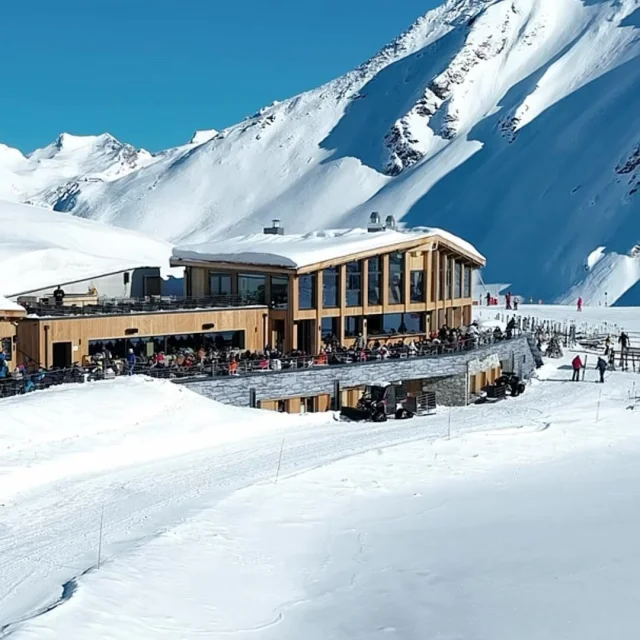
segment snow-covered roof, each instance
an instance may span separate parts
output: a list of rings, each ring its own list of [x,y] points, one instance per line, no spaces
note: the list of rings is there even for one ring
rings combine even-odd
[[[173,248],[174,259],[195,260],[275,266],[299,269],[323,262],[342,259],[354,254],[382,249],[405,243],[438,237],[455,245],[462,251],[483,263],[485,259],[472,245],[448,232],[433,228],[422,228],[400,231],[388,229],[372,233],[362,228],[316,231],[304,234],[281,235],[253,234],[222,240]]]
[[[9,312],[26,313],[26,310],[20,305],[6,298],[0,294],[0,316],[4,312]]]

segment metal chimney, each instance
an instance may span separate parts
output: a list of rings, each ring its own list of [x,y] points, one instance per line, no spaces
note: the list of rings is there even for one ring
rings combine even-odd
[[[387,229],[396,230],[396,223],[395,219],[393,215],[388,215],[385,220],[385,226]]]
[[[284,235],[284,228],[280,226],[280,219],[272,219],[272,227],[265,227],[262,232],[267,235]]]
[[[381,223],[380,216],[378,212],[373,212],[370,214],[370,218],[367,230],[370,232],[376,232],[383,231],[384,227]]]

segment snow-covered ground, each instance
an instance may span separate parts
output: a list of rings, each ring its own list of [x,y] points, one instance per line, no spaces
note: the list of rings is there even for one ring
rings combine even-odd
[[[570,383],[566,360],[547,364],[524,395],[498,404],[439,411],[435,416],[379,425],[334,422],[329,415],[291,416],[225,407],[168,382],[138,378],[56,389],[0,402],[0,629],[18,639],[84,637],[171,639],[249,637],[279,640],[298,639],[440,638],[450,640],[595,640],[636,637],[638,559],[640,468],[639,374],[614,372],[602,386],[595,384],[596,371],[587,370],[585,382]],[[561,322],[570,310],[538,308]],[[101,567],[97,567],[102,515]],[[619,310],[607,309],[600,312],[608,318]]]

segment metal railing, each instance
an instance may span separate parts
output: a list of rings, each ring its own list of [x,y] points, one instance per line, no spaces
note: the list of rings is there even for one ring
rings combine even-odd
[[[102,298],[95,302],[84,302],[79,304],[65,305],[59,305],[41,302],[22,302],[28,313],[40,316],[66,317],[75,316],[120,315],[135,313],[148,313],[220,308],[244,307],[249,306],[265,306],[264,299],[257,295],[227,295],[223,296],[195,297],[176,297],[170,296],[139,298]]]
[[[210,361],[197,362],[190,365],[178,365],[175,360],[162,365],[138,361],[132,369],[122,360],[116,359],[101,365],[95,364],[87,367],[77,366],[66,368],[25,372],[18,377],[10,374],[4,378],[0,378],[0,398],[25,394],[63,384],[73,384],[112,379],[116,377],[135,375],[146,375],[153,378],[170,379],[177,382],[210,379],[214,377],[257,376],[304,369],[323,369],[339,366],[357,366],[399,360],[444,357],[481,349],[509,339],[505,337],[497,338],[492,335],[482,335],[475,338],[449,343],[422,345],[415,350],[406,345],[393,345],[388,348],[388,356],[383,357],[378,349],[365,349],[359,352],[352,348],[328,355],[326,360],[321,356],[289,356],[267,359],[240,359],[230,372],[230,362]]]

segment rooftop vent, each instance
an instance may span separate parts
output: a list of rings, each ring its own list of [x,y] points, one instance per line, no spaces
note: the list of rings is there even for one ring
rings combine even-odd
[[[384,231],[384,225],[382,225],[379,213],[377,212],[372,212],[369,221],[367,229],[370,232],[375,232]]]
[[[272,219],[272,227],[266,227],[263,229],[263,233],[269,235],[284,235],[284,228],[280,226],[280,219]]]
[[[385,222],[385,228],[388,229],[395,230],[396,228],[396,223],[395,219],[393,215],[390,215],[386,217]]]

